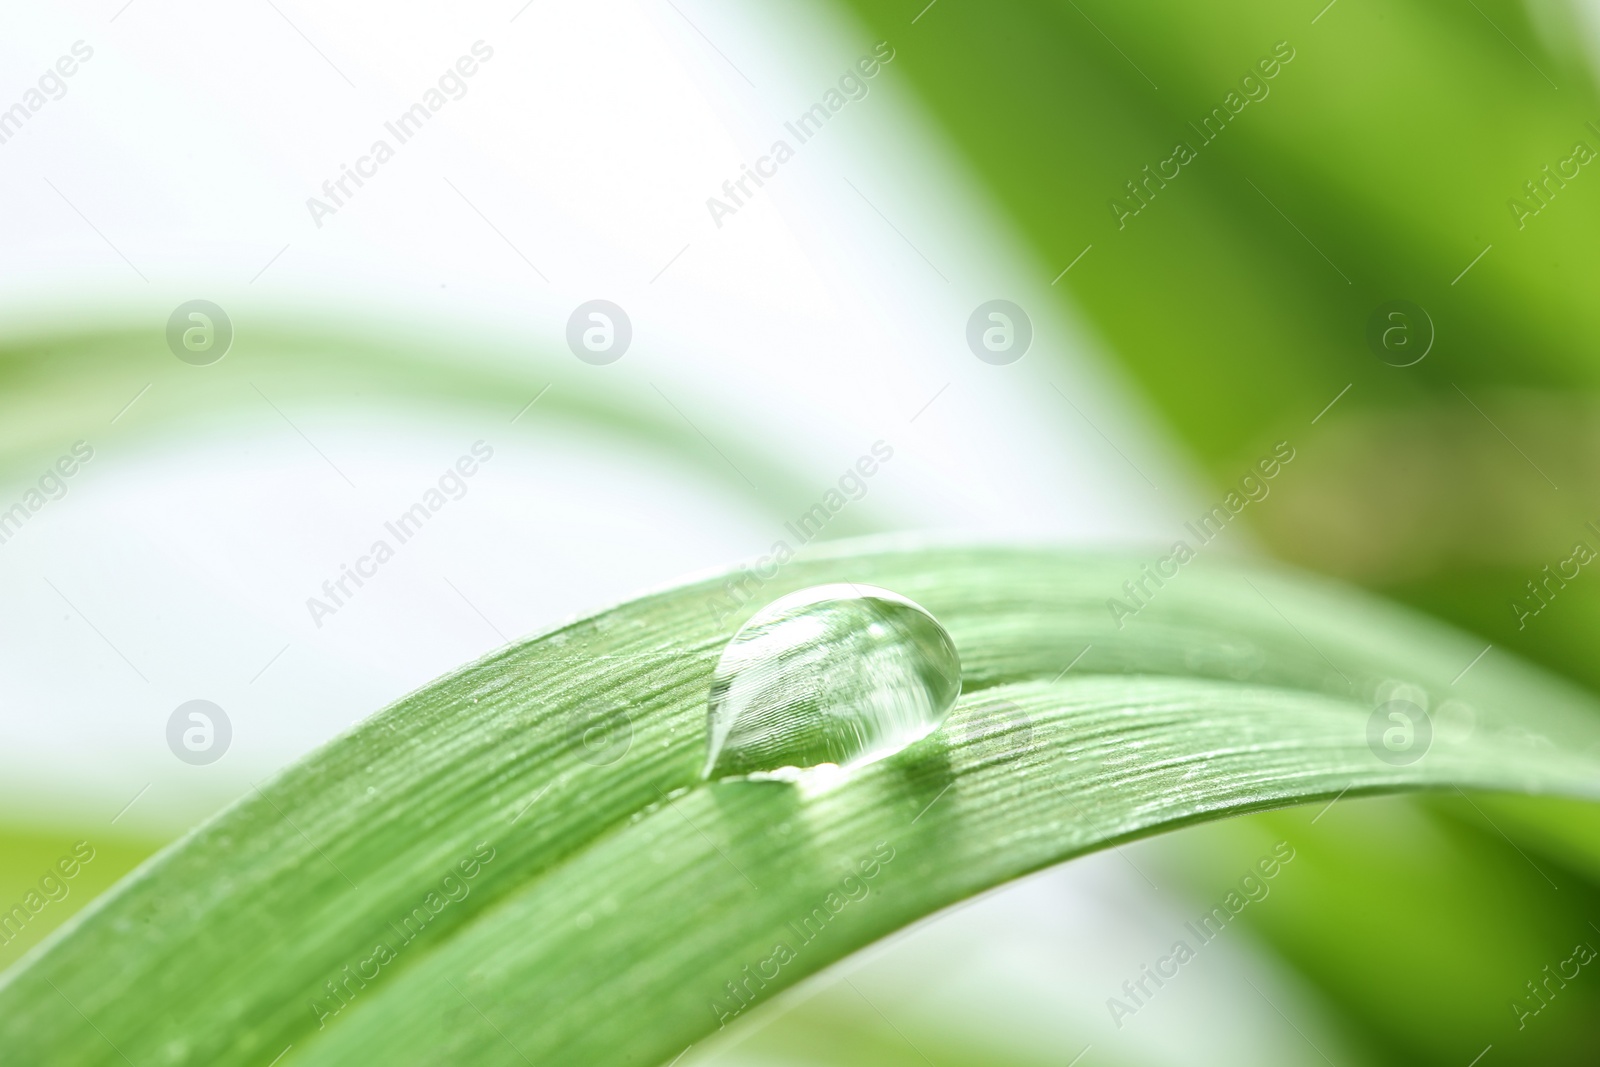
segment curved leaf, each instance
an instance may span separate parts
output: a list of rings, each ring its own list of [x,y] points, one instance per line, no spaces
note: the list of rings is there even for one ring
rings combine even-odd
[[[782,514],[809,497],[810,483],[754,440],[741,441],[739,472],[718,456],[664,396],[571,359],[524,360],[510,342],[484,341],[477,334],[464,355],[460,338],[391,330],[380,333],[320,325],[291,328],[241,325],[230,353],[217,364],[191,367],[169,354],[160,332],[122,325],[80,333],[13,338],[0,343],[0,473],[32,474],[40,455],[51,455],[77,435],[88,435],[98,445],[102,434],[137,439],[188,428],[238,425],[242,413],[255,411],[274,422],[287,416],[272,409],[344,403],[340,418],[348,421],[354,398],[408,409],[425,407],[431,417],[464,411],[486,425],[521,432],[550,417],[603,430],[618,440],[667,454],[740,495],[749,495]],[[536,414],[523,417],[537,399]]]
[[[1580,691],[1505,657],[1472,663],[1482,645],[1424,619],[1303,577],[1193,561],[1119,626],[1106,604],[1143,561],[1057,552],[845,544],[790,565],[754,593],[716,578],[657,593],[513,646],[424,688],[313,755],[149,863],[0,983],[0,1047],[17,1062],[258,1064],[387,1063],[662,1063],[742,1009],[895,929],[989,887],[1089,850],[1200,820],[1346,794],[1448,787],[1600,796],[1600,713]],[[880,584],[918,600],[945,622],[962,653],[965,694],[946,727],[896,757],[836,781],[701,783],[706,685],[722,644],[754,606],[801,586],[843,580]],[[1375,694],[1393,680],[1471,705],[1471,730],[1441,731],[1421,760],[1395,767],[1367,745]],[[606,748],[590,730],[625,723],[628,745]]]

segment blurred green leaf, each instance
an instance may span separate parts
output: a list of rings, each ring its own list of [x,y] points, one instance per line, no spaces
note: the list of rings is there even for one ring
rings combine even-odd
[[[159,331],[122,326],[95,331],[15,337],[0,343],[0,473],[32,479],[76,438],[149,442],[184,433],[237,432],[243,420],[259,418],[276,424],[312,409],[351,425],[375,411],[412,413],[432,420],[467,415],[487,433],[514,435],[553,422],[567,430],[599,431],[621,442],[669,457],[701,477],[786,515],[812,503],[815,487],[758,440],[742,441],[736,470],[661,393],[573,360],[533,359],[515,352],[511,342],[476,335],[465,353],[459,337],[309,322],[296,327],[256,324],[240,328],[232,351],[216,365],[191,366],[172,357]],[[857,514],[840,516],[840,532],[877,532]]]
[[[1238,825],[1212,825],[1170,838],[1160,852],[1162,879],[1186,886],[1197,899],[1211,899],[1258,855],[1263,834],[1294,843],[1296,862],[1274,885],[1267,905],[1242,912],[1240,925],[1261,936],[1326,994],[1331,1004],[1388,1064],[1463,1065],[1493,1045],[1495,1062],[1555,1065],[1591,1063],[1594,1044],[1593,1021],[1600,1006],[1600,983],[1575,980],[1547,1010],[1521,1028],[1511,1006],[1513,999],[1531,1000],[1523,984],[1570,955],[1576,942],[1600,945],[1600,934],[1587,924],[1600,910],[1600,889],[1574,871],[1573,848],[1544,851],[1501,835],[1516,827],[1503,813],[1504,798],[1450,793],[1420,801],[1395,798],[1359,800],[1258,815]],[[1593,806],[1513,797],[1537,826],[1557,824],[1579,809],[1592,821]]]
[[[1594,26],[1576,3],[1417,0],[1377,5],[1340,2],[1115,5],[1107,0],[1007,0],[980,6],[895,0],[848,0],[872,32],[897,44],[896,70],[910,81],[1051,272],[1080,259],[1056,283],[1222,487],[1234,484],[1269,442],[1292,440],[1300,457],[1249,519],[1275,555],[1366,584],[1480,633],[1494,645],[1483,664],[1511,649],[1595,687],[1600,681],[1593,645],[1600,619],[1600,586],[1591,575],[1543,584],[1580,541],[1597,551],[1594,394],[1599,367],[1600,171],[1586,162],[1568,179],[1546,177],[1581,144],[1600,153],[1600,112],[1592,66]],[[1572,822],[1541,807],[1490,840],[1423,811],[1383,843],[1351,842],[1334,862],[1301,871],[1313,896],[1340,906],[1296,912],[1262,931],[1399,1063],[1467,1063],[1474,1011],[1511,1016],[1488,992],[1545,948],[1529,917],[1575,917],[1570,906],[1551,907],[1548,884],[1501,879],[1519,849],[1576,867],[1562,900],[1592,901],[1600,882]],[[1367,323],[1379,305],[1400,297],[1425,307],[1437,338],[1420,364],[1392,367],[1367,346]],[[1495,1048],[1496,1062],[1592,1062],[1595,1039],[1583,1009],[1540,1020],[1542,1039]],[[1295,55],[1211,142],[1196,127],[1280,41]],[[1411,940],[1397,943],[1382,923],[1421,902],[1460,921],[1409,927]],[[1197,151],[1175,179],[1141,184],[1180,140]],[[1132,206],[1130,180],[1148,203],[1120,221],[1112,200]],[[1527,620],[1516,605],[1539,606],[1527,583],[1539,583],[1548,606]],[[1440,871],[1416,870],[1412,859],[1438,849]],[[1491,923],[1494,950],[1464,929]]]
[[[1592,394],[1600,378],[1600,302],[1592,297],[1600,272],[1600,167],[1584,163],[1571,181],[1547,181],[1545,208],[1523,223],[1508,205],[1583,143],[1600,155],[1600,104],[1585,52],[1593,31],[1568,3],[1418,0],[1378,5],[1310,0],[1289,6],[1252,0],[1195,6],[1164,0],[1130,7],[1103,0],[1023,0],[931,6],[904,0],[847,0],[873,32],[897,44],[896,70],[909,79],[1053,274],[1090,249],[1055,288],[1083,314],[1221,486],[1235,483],[1266,444],[1289,438],[1306,460],[1280,490],[1311,506],[1260,509],[1268,544],[1277,555],[1393,593],[1594,685],[1600,672],[1582,642],[1519,631],[1509,604],[1543,565],[1565,557],[1586,520],[1595,445]],[[1367,348],[1367,322],[1379,305],[1401,297],[1424,307],[1437,336],[1429,355],[1412,367],[1389,366]],[[1206,143],[1202,121],[1254,72],[1264,89]],[[1491,575],[1462,570],[1464,550],[1496,541],[1509,523],[1516,531],[1494,549],[1507,570]],[[1197,153],[1172,181],[1141,183],[1181,140]],[[1135,204],[1126,183],[1138,182],[1148,204],[1121,223],[1112,201]],[[1600,588],[1572,591],[1585,619],[1600,613]],[[1294,55],[1268,80],[1258,75],[1281,41]],[[1362,449],[1351,441],[1373,427],[1380,433]]]
[[[93,832],[83,835],[0,826],[0,923],[18,903],[29,913],[25,922],[0,927],[0,969],[16,963],[27,950],[156,851],[161,843]],[[85,841],[92,850],[93,858],[88,864],[77,864],[73,856],[74,846]],[[64,877],[57,865],[64,858],[74,860],[68,867],[76,872],[70,877]],[[38,911],[28,907],[30,893]]]

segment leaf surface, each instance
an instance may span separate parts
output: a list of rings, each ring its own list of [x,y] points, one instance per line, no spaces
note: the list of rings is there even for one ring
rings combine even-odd
[[[743,1011],[877,938],[995,885],[1094,849],[1199,821],[1342,795],[1447,788],[1600,796],[1600,712],[1582,691],[1504,655],[1473,664],[1482,643],[1404,611],[1300,575],[1200,561],[1186,565],[1119,626],[1106,605],[1145,560],[1044,550],[938,547],[872,541],[842,543],[790,564],[759,590],[741,592],[718,577],[659,592],[514,645],[419,690],[309,757],[164,852],[0,980],[0,1058],[12,1063],[263,1064],[382,1062],[660,1064]],[[943,729],[897,756],[834,781],[701,783],[706,692],[717,655],[742,618],[786,591],[831,581],[867,581],[911,596],[945,622],[962,654],[965,695]],[[1401,766],[1377,758],[1367,736],[1377,693],[1395,680],[1471,706],[1470,728],[1439,729],[1426,756]]]

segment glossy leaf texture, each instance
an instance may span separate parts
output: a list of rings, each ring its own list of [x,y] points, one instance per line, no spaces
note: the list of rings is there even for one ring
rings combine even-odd
[[[847,542],[794,562],[734,612],[717,578],[656,593],[512,646],[422,689],[312,755],[152,860],[6,975],[0,987],[0,1046],[8,1063],[281,1064],[484,1062],[662,1063],[759,1002],[872,941],[987,888],[1094,849],[1200,821],[1342,795],[1455,788],[1600,797],[1600,709],[1581,691],[1505,656],[1471,664],[1482,644],[1404,611],[1300,575],[1195,560],[1119,627],[1105,603],[1140,566],[1131,556]],[[833,781],[701,783],[707,686],[724,642],[760,601],[825,581],[871,582],[915,599],[945,623],[961,652],[965,693],[945,728],[896,756]],[[1401,766],[1378,758],[1368,738],[1376,697],[1398,682],[1471,705],[1472,729],[1437,735],[1422,758]]]

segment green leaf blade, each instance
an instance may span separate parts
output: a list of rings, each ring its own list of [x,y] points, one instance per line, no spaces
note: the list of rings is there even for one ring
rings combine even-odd
[[[1141,561],[1043,551],[904,547],[857,542],[793,564],[737,612],[718,619],[716,578],[653,595],[511,647],[432,684],[317,752],[156,859],[0,983],[0,1046],[23,1062],[264,1064],[289,1047],[283,1062],[661,1063],[712,1029],[739,1002],[725,984],[737,980],[762,1000],[865,944],[977,892],[1093,849],[1205,819],[1347,794],[1451,787],[1600,796],[1600,712],[1579,690],[1493,653],[1462,673],[1483,645],[1411,615],[1303,578],[1197,562],[1119,628],[1104,604]],[[962,653],[967,692],[946,728],[903,754],[832,784],[701,783],[705,693],[716,658],[743,614],[791,589],[838,580],[872,582],[916,598],[946,624]],[[1389,678],[1474,704],[1476,727],[1407,767],[1384,764],[1366,746],[1373,690]],[[583,745],[583,725],[621,707],[631,720],[627,754],[602,764]],[[895,850],[861,899],[833,912],[833,895],[882,847]],[[824,931],[775,965],[774,948],[820,905],[831,914]],[[470,877],[460,865],[483,847],[494,852]],[[421,906],[420,935],[405,941],[404,918]],[[346,1005],[325,984],[344,981]],[[372,963],[381,941],[394,959]]]

